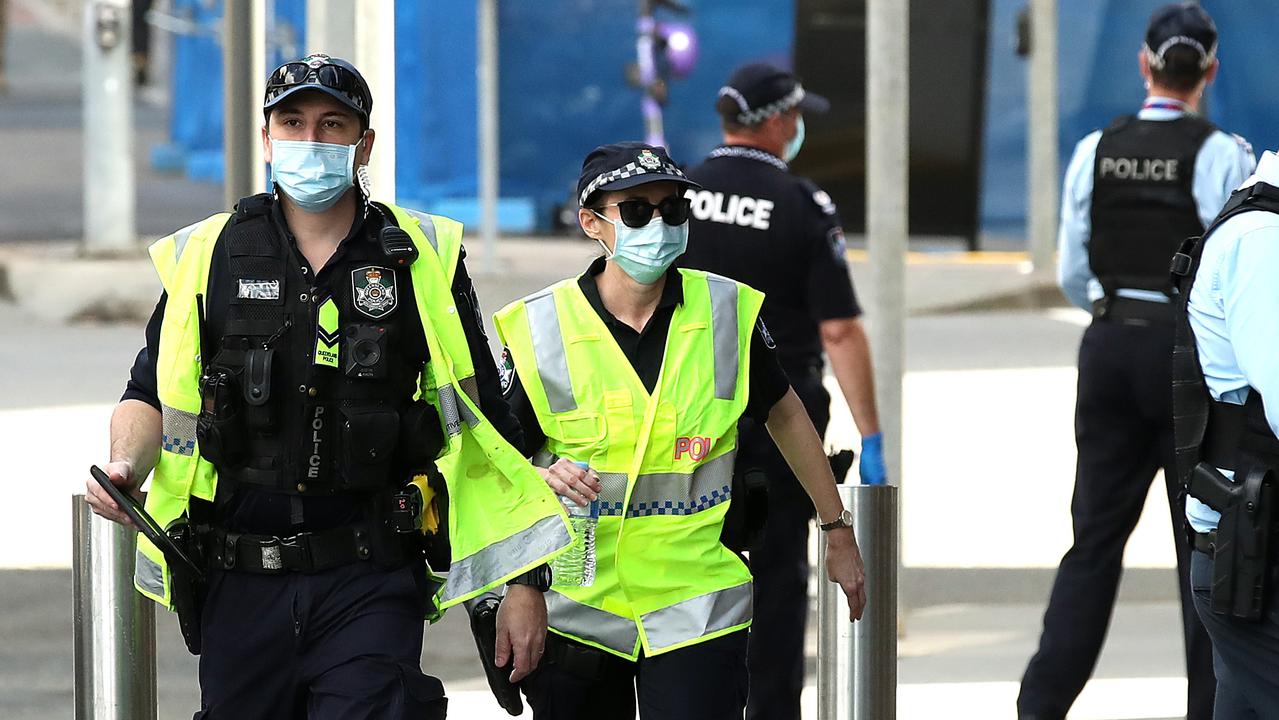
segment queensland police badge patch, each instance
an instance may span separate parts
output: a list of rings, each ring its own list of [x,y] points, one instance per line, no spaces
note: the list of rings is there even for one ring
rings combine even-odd
[[[391,313],[397,307],[396,277],[394,271],[388,268],[373,266],[365,266],[352,271],[352,284],[354,304],[358,311],[374,319],[380,319]]]

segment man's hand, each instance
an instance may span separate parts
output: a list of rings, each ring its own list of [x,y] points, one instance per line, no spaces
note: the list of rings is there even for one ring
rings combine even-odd
[[[546,482],[557,495],[567,498],[584,508],[597,498],[602,489],[598,474],[593,470],[584,469],[568,459],[561,458],[549,468],[536,468]]]
[[[826,533],[827,550],[826,557],[826,569],[829,581],[839,583],[847,599],[850,611],[850,621],[855,621],[861,618],[867,602],[863,562],[853,532],[851,528],[837,528]]]
[[[91,475],[86,484],[86,500],[93,512],[109,520],[137,529],[133,522]],[[112,483],[141,500],[141,494],[137,487],[140,483],[134,482],[132,464],[127,461],[115,461],[102,466]]]
[[[516,683],[529,675],[538,665],[543,655],[547,628],[547,612],[543,593],[536,588],[525,585],[513,585],[508,587],[505,597],[500,604],[497,617],[495,663],[499,667],[504,667],[511,659],[515,661],[509,681]]]

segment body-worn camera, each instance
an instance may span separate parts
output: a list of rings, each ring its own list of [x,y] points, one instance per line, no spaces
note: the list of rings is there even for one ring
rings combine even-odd
[[[347,377],[367,379],[384,379],[387,375],[388,360],[387,343],[387,330],[385,326],[367,323],[347,324],[345,331],[346,341],[344,371]]]

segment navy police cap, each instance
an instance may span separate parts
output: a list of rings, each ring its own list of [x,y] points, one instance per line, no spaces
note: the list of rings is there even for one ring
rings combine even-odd
[[[1184,46],[1194,49],[1200,57],[1200,68],[1205,69],[1211,65],[1216,55],[1218,39],[1217,29],[1211,17],[1197,2],[1182,2],[1167,5],[1155,11],[1151,17],[1145,37],[1145,46],[1152,67],[1157,70],[1163,68],[1166,53],[1173,47]]]
[[[263,107],[264,113],[294,94],[303,91],[318,91],[330,95],[354,111],[367,123],[371,112],[372,98],[368,84],[357,69],[349,61],[319,53],[315,53],[296,61],[285,63],[272,72],[267,81]]]
[[[663,147],[649,145],[639,142],[623,142],[596,147],[584,159],[577,187],[579,203],[584,207],[596,192],[622,190],[653,182],[672,181],[690,187],[702,187],[688,178],[671,159]]]
[[[733,103],[716,103],[726,117],[743,125],[754,125],[775,115],[799,106],[801,110],[824,114],[829,108],[829,101],[823,96],[806,91],[795,74],[767,63],[752,63],[740,67],[733,72],[725,86],[721,87],[718,94],[720,98],[730,98]]]

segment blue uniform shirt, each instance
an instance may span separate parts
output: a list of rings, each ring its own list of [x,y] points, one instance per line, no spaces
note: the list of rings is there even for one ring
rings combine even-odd
[[[1091,209],[1096,151],[1101,135],[1100,129],[1088,135],[1077,144],[1065,176],[1060,220],[1058,281],[1064,293],[1072,303],[1086,310],[1091,310],[1092,303],[1103,296],[1103,289],[1089,266],[1088,243],[1091,232]],[[1206,228],[1217,215],[1231,194],[1252,172],[1256,163],[1250,146],[1239,137],[1217,130],[1208,137],[1197,154],[1192,188],[1201,221]],[[1150,97],[1136,117],[1143,120],[1168,121],[1182,117],[1187,111],[1181,102],[1168,98]],[[1117,296],[1164,302],[1168,299],[1163,293],[1145,290],[1118,289]]]
[[[1250,388],[1256,388],[1263,394],[1265,414],[1270,428],[1279,435],[1279,337],[1275,323],[1279,315],[1279,215],[1255,210],[1230,219],[1215,231],[1210,242],[1206,243],[1188,304],[1189,325],[1193,329],[1206,384],[1213,400],[1241,404],[1246,401]],[[1186,507],[1187,518],[1196,532],[1206,532],[1216,527],[1219,514],[1190,495]],[[1279,157],[1268,150],[1245,187],[1259,181],[1279,187]]]

